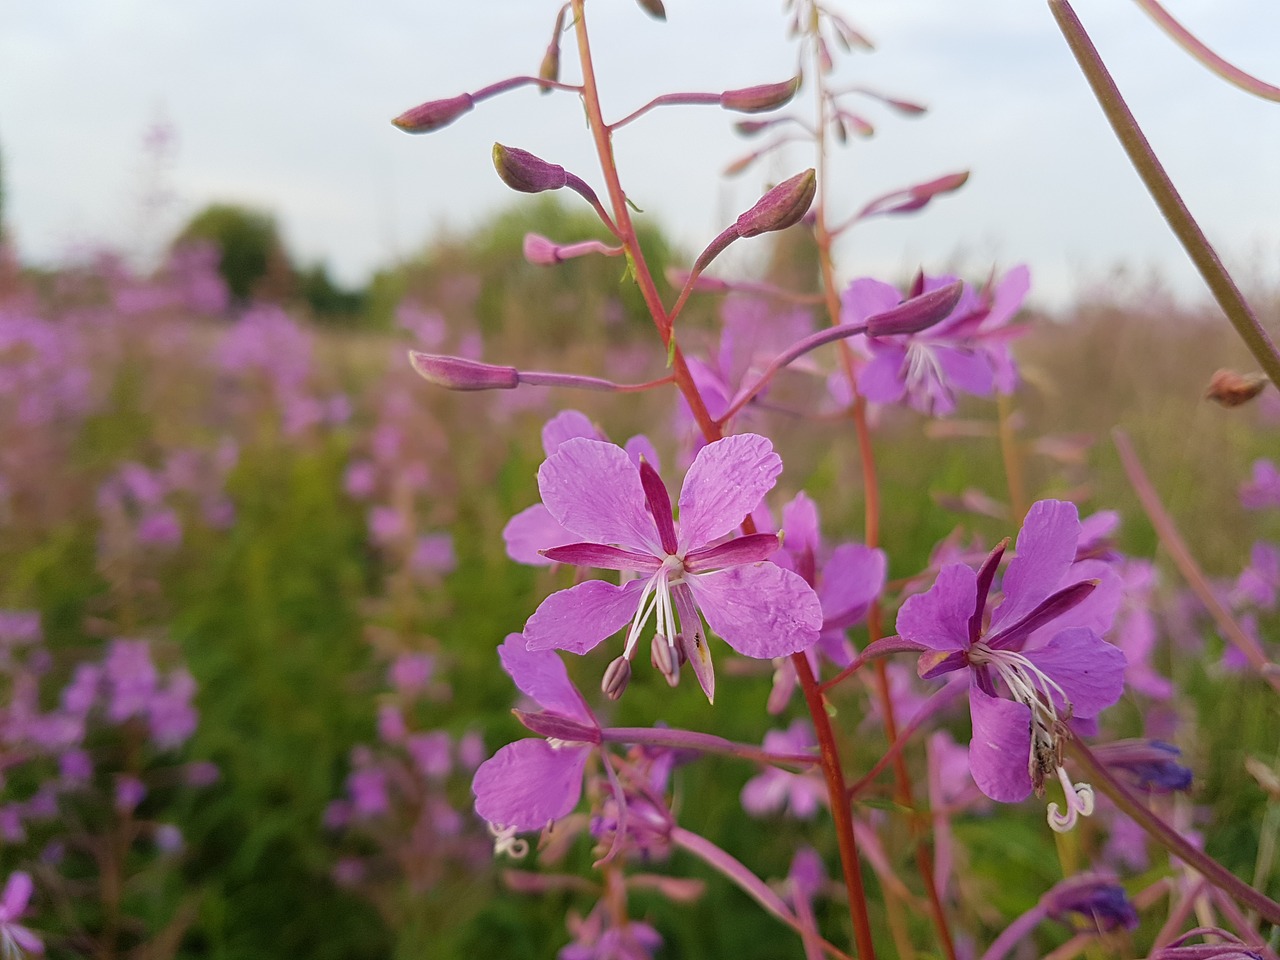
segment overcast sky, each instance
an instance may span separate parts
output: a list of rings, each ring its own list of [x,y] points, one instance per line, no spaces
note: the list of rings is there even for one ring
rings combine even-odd
[[[325,260],[348,283],[421,248],[440,228],[464,229],[516,199],[495,177],[488,157],[494,140],[530,150],[600,184],[576,98],[523,89],[486,103],[445,130],[414,138],[394,129],[388,118],[423,100],[449,96],[537,68],[557,8],[551,0],[0,0],[0,136],[8,224],[26,261],[46,263],[90,242],[145,252],[209,201],[232,201],[264,208],[277,215],[296,260]],[[933,273],[958,261],[975,273],[1028,261],[1040,303],[1060,304],[1118,263],[1159,268],[1178,292],[1198,296],[1198,282],[1111,134],[1041,0],[848,0],[839,6],[878,46],[876,53],[844,59],[838,82],[867,85],[929,105],[927,117],[909,121],[867,104],[878,135],[839,154],[830,172],[837,209],[851,210],[873,195],[961,168],[974,173],[966,189],[913,218],[867,224],[840,249],[844,272],[897,277],[919,265]],[[1280,268],[1280,109],[1228,86],[1188,59],[1132,3],[1078,0],[1077,9],[1193,212],[1226,259],[1244,273]],[[725,89],[784,79],[795,66],[778,0],[667,0],[668,23],[652,22],[632,0],[592,0],[587,9],[608,110],[618,116],[663,91]],[[719,171],[747,148],[731,131],[732,116],[714,107],[678,108],[618,133],[622,178],[633,200],[688,249],[697,250],[773,182],[813,164],[801,147],[730,181]],[[1273,0],[1167,0],[1167,7],[1225,57],[1280,84],[1280,4]],[[141,200],[150,182],[144,134],[163,119],[177,135],[164,179],[173,197],[160,216],[143,215]]]

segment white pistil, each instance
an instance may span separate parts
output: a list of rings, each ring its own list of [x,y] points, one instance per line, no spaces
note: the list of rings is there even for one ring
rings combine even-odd
[[[1058,779],[1063,786],[1067,807],[1066,813],[1060,814],[1058,804],[1054,802],[1049,804],[1047,810],[1048,825],[1056,832],[1063,833],[1072,829],[1080,817],[1091,816],[1095,806],[1093,788],[1087,783],[1078,783],[1072,784],[1063,767],[1057,766]]]
[[[1071,703],[1062,687],[1022,654],[1014,651],[992,649],[980,641],[970,649],[970,659],[972,663],[990,666],[1004,682],[1015,699],[1024,704],[1031,710],[1031,741],[1028,770],[1037,795],[1042,795],[1045,775],[1055,771],[1064,790],[1067,810],[1061,814],[1057,802],[1049,804],[1047,817],[1050,827],[1058,833],[1072,830],[1080,817],[1090,816],[1094,809],[1094,791],[1088,783],[1072,784],[1061,764],[1060,728],[1071,714]],[[1055,693],[1065,706],[1065,716],[1060,716],[1054,700]]]
[[[516,829],[512,827],[501,827],[491,822],[488,826],[489,831],[494,838],[494,854],[495,858],[505,854],[513,859],[519,860],[524,858],[529,852],[529,845],[524,839],[515,837]]]

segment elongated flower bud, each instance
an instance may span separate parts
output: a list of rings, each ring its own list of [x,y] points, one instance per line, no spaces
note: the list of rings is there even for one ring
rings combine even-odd
[[[868,336],[877,337],[917,333],[937,324],[950,315],[962,296],[964,285],[962,281],[956,281],[936,290],[912,298],[895,308],[868,318],[866,324]]]
[[[599,729],[568,717],[549,712],[540,712],[530,713],[516,709],[511,711],[525,727],[533,732],[545,737],[570,743],[585,743],[598,744],[603,741]]]
[[[609,664],[603,676],[601,683],[602,692],[611,700],[619,700],[629,683],[632,673],[631,662],[624,656],[619,656]]]
[[[767,232],[782,230],[797,223],[807,213],[816,193],[816,171],[811,168],[779,184],[769,191],[750,209],[737,218],[735,225],[737,237],[745,238],[752,237]]]
[[[543,160],[524,150],[495,143],[492,153],[494,165],[501,179],[513,190],[528,193],[538,193],[563,188],[567,181],[567,174],[562,166]]]
[[[469,391],[496,389],[515,389],[519,383],[519,375],[516,368],[489,364],[457,357],[432,355],[416,351],[409,351],[409,359],[414,370],[428,382],[454,390]]]
[[[800,87],[801,78],[797,76],[789,80],[777,83],[759,85],[724,92],[720,97],[720,106],[725,109],[748,113],[763,112],[781,107],[791,100]]]
[[[637,0],[642,9],[655,19],[662,21],[666,21],[666,13],[664,5],[661,0]]]
[[[426,102],[403,113],[392,120],[393,124],[405,132],[419,134],[433,131],[449,124],[474,107],[474,100],[472,96],[465,93],[455,97]]]

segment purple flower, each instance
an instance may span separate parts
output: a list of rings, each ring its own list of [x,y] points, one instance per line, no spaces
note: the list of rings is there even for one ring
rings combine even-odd
[[[941,322],[916,333],[864,338],[871,360],[857,375],[858,390],[868,399],[881,404],[905,401],[917,410],[937,417],[955,412],[957,391],[985,397],[993,392],[1012,393],[1018,377],[1007,343],[1022,330],[1006,326],[1029,290],[1029,273],[1024,265],[1009,271],[991,291],[976,291],[967,286],[952,313]],[[865,277],[854,281],[844,293],[842,322],[856,324],[898,306],[904,298],[895,287]],[[930,292],[955,282],[955,277],[921,278],[911,295]]]
[[[558,952],[556,960],[650,960],[663,944],[662,938],[652,926],[643,922],[618,917],[608,903],[602,899],[585,919],[570,918],[567,922],[574,940]]]
[[[1040,901],[1049,917],[1065,923],[1073,919],[1083,921],[1087,927],[1105,933],[1121,929],[1133,931],[1139,926],[1139,918],[1123,887],[1113,877],[1103,874],[1086,874],[1066,879],[1054,886]]]
[[[606,569],[636,571],[640,577],[621,586],[593,579],[547,597],[529,620],[524,633],[530,650],[564,649],[581,655],[630,622],[622,657],[631,662],[641,633],[652,614],[658,623],[653,656],[671,682],[677,677],[681,655],[688,657],[709,700],[714,696],[714,677],[698,610],[712,630],[741,654],[764,660],[805,650],[817,640],[823,620],[819,599],[801,577],[766,560],[780,545],[776,534],[757,534],[724,540],[759,504],[783,469],[768,439],[751,433],[718,440],[701,449],[687,473],[679,499],[680,525],[673,523],[670,499],[656,471],[644,460],[638,470],[622,447],[588,439],[567,440],[538,470],[543,501],[554,520],[583,541],[545,551],[551,560]]]
[[[18,871],[10,875],[0,896],[0,957],[20,956],[21,952],[39,954],[44,952],[43,943],[32,931],[16,922],[26,909],[33,889],[31,877],[26,872]]]
[[[472,782],[476,812],[486,821],[510,832],[537,830],[571,812],[580,799],[586,762],[593,746],[600,742],[599,726],[581,694],[575,689],[559,656],[548,650],[528,650],[523,636],[510,633],[499,650],[502,665],[519,689],[543,708],[542,712],[525,720],[555,734],[549,740],[528,738],[507,745],[478,767]]]
[[[1244,507],[1255,510],[1273,507],[1280,507],[1280,471],[1272,461],[1265,459],[1259,459],[1253,463],[1251,480],[1240,487],[1240,500]]]
[[[770,767],[744,784],[741,796],[742,807],[753,816],[764,816],[786,810],[797,819],[807,819],[813,816],[826,796],[826,788],[822,781],[807,773],[793,773],[777,767]],[[783,754],[803,753],[812,749],[815,745],[810,724],[804,720],[797,719],[786,731],[770,731],[765,734],[763,746],[766,751]]]
[[[931,590],[908,599],[898,614],[897,629],[902,639],[922,651],[917,670],[926,679],[957,670],[969,670],[973,735],[968,753],[975,782],[986,795],[1000,802],[1018,802],[1035,790],[1040,796],[1046,775],[1057,774],[1067,792],[1070,813],[1059,818],[1051,805],[1050,824],[1065,829],[1092,806],[1092,791],[1085,784],[1073,789],[1061,766],[1060,751],[1068,720],[1091,718],[1118,699],[1123,691],[1124,654],[1099,636],[1113,619],[1119,592],[1115,575],[1100,561],[1074,562],[1080,529],[1076,507],[1066,502],[1049,500],[1036,503],[1029,511],[1003,582],[1003,601],[991,611],[987,602],[1006,543],[996,547],[978,572],[959,562],[944,566]],[[1002,686],[1012,699],[998,695]]]

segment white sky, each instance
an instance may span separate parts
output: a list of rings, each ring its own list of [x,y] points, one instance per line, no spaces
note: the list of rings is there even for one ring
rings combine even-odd
[[[420,102],[471,90],[516,73],[535,73],[555,15],[556,0],[0,0],[0,135],[8,224],[27,261],[47,262],[88,241],[144,252],[206,203],[221,199],[274,211],[297,260],[325,259],[348,283],[419,249],[440,227],[462,229],[516,199],[496,178],[488,158],[493,141],[524,147],[600,185],[576,99],[524,89],[486,103],[445,130],[415,138],[395,130],[388,118]],[[844,59],[839,83],[863,83],[931,106],[928,117],[906,121],[868,103],[878,134],[839,155],[832,169],[834,198],[847,211],[879,193],[965,167],[974,171],[967,188],[915,217],[863,226],[841,249],[844,272],[897,277],[921,264],[932,273],[957,262],[976,273],[1026,260],[1033,268],[1033,299],[1060,304],[1116,263],[1159,268],[1179,292],[1199,297],[1198,281],[1109,132],[1044,3],[1036,0],[846,0],[840,7],[878,46],[877,53]],[[1264,103],[1224,84],[1188,59],[1130,2],[1078,0],[1077,9],[1191,209],[1231,267],[1274,274],[1280,253],[1280,105]],[[668,23],[653,22],[630,0],[595,0],[587,6],[607,107],[617,116],[661,92],[719,90],[787,78],[794,64],[778,0],[667,0]],[[630,196],[688,249],[699,249],[768,185],[812,164],[801,148],[728,182],[718,172],[747,146],[729,131],[735,117],[714,107],[678,108],[619,132],[619,162]],[[1270,0],[1167,0],[1169,9],[1225,57],[1280,84],[1280,4]],[[178,137],[167,181],[174,198],[161,219],[143,217],[139,203],[148,179],[142,136],[161,117],[171,122]],[[575,77],[566,37],[566,80]]]

